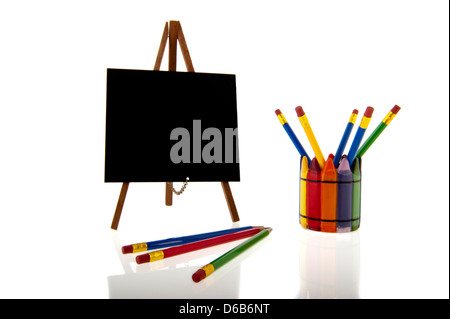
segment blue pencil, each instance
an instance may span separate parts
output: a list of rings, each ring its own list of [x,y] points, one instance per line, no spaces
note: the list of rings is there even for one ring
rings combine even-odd
[[[311,160],[303,147],[293,131],[282,113],[278,108],[275,112],[275,113],[280,121],[286,132],[297,149],[301,156],[305,156],[308,160],[308,163],[312,162],[311,161]]]
[[[199,234],[180,237],[174,238],[170,238],[161,240],[142,243],[124,246],[122,248],[122,254],[134,253],[151,250],[181,245],[215,237],[233,233],[241,231],[250,229],[256,227],[248,226],[243,227],[234,228],[211,232]]]
[[[349,162],[349,165],[352,166],[353,162],[355,159],[357,151],[360,145],[363,138],[365,132],[370,122],[374,110],[371,106],[367,107],[363,117],[356,133],[348,154],[347,158]]]
[[[347,143],[350,136],[352,130],[356,121],[357,116],[358,114],[358,110],[354,109],[352,113],[341,140],[337,150],[335,154],[334,160],[334,165],[336,169],[338,168],[340,160]]]

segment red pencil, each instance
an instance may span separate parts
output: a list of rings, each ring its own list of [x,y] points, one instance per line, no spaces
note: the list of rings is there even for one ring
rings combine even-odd
[[[256,227],[254,228],[238,232],[220,236],[198,241],[178,246],[173,247],[166,249],[152,252],[140,255],[136,257],[136,262],[139,264],[151,262],[162,259],[186,253],[198,250],[241,239],[245,238],[250,237],[260,232],[265,227]]]
[[[311,163],[307,176],[306,188],[307,188],[306,194],[307,198],[306,203],[306,215],[308,219],[308,228],[312,230],[319,231],[321,230],[321,224],[320,220],[321,216],[321,171],[319,163],[315,157],[314,157]]]

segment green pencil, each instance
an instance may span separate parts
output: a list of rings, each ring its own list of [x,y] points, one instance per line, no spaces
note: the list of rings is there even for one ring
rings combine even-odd
[[[198,270],[193,274],[192,278],[195,283],[199,282],[211,274],[216,270],[231,260],[236,257],[249,248],[264,238],[267,237],[272,230],[271,228],[266,228],[261,231],[249,239],[230,250],[210,263],[206,265]]]
[[[400,110],[401,108],[397,105],[395,105],[388,114],[372,133],[358,150],[356,156],[356,158],[362,157],[369,148],[375,141],[378,137],[389,124]]]

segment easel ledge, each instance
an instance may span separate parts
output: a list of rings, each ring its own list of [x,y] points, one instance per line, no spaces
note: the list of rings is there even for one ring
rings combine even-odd
[[[183,32],[179,21],[170,20],[170,22],[166,22],[154,67],[154,71],[159,71],[165,50],[167,39],[169,42],[168,71],[176,71],[177,63],[177,43],[179,44],[188,73],[189,72],[195,72]],[[220,182],[222,187],[231,218],[233,223],[240,220],[230,187],[228,182]],[[114,216],[112,221],[111,228],[117,230],[124,204],[129,185],[129,182],[124,182],[121,189]],[[165,204],[172,207],[173,197],[172,187],[173,183],[167,182],[165,186]]]

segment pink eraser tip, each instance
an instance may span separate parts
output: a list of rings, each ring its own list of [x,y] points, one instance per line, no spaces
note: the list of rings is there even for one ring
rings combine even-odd
[[[128,254],[133,252],[133,248],[132,245],[127,245],[129,246],[123,246],[122,249],[122,253],[124,254]]]
[[[278,108],[276,111],[275,109],[275,113],[278,117],[278,115],[282,113],[281,112]]]
[[[402,108],[397,105],[395,105],[391,110],[392,113],[397,114],[400,110]]]
[[[198,271],[197,269],[197,273],[196,271],[192,276],[193,281],[197,283],[199,282],[205,278],[206,278],[206,274],[204,270],[203,269],[199,269]]]
[[[137,255],[136,260],[137,264],[147,263],[150,262],[150,256],[149,254],[146,254],[138,256]]]
[[[371,118],[374,111],[374,108],[369,106],[370,107],[367,107],[365,112],[364,115],[365,117],[370,118]]]
[[[295,109],[297,113],[297,116],[300,117],[304,115],[305,113],[302,107],[300,106],[296,107]]]
[[[354,109],[352,113],[354,114],[358,114],[360,112],[356,109]]]

